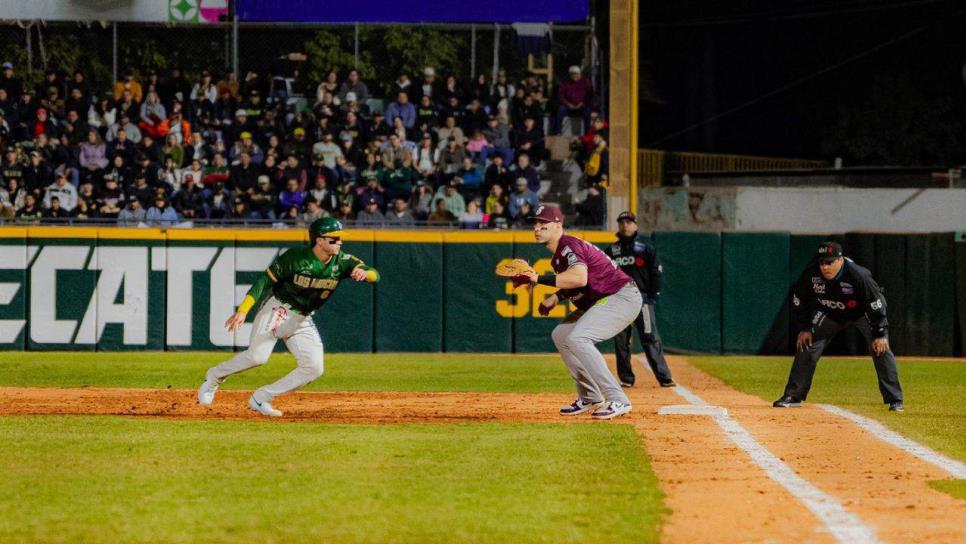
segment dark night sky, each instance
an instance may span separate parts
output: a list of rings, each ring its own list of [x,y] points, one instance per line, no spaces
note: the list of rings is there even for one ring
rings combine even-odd
[[[966,56],[966,0],[933,2],[900,0],[782,1],[754,0],[714,1],[710,0],[644,1],[641,5],[640,57],[642,66],[641,147],[826,159],[820,144],[840,115],[840,108],[851,109],[869,98],[874,78],[887,73],[910,81],[926,96],[945,95],[966,103],[962,69]],[[736,112],[672,138],[666,136],[924,26],[918,34],[885,46],[881,50]],[[651,99],[643,92],[646,86],[654,90]],[[804,17],[800,15],[830,11],[837,12]]]

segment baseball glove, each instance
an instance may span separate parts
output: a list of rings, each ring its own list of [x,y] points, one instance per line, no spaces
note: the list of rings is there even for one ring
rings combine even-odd
[[[527,274],[536,272],[524,259],[515,259],[509,262],[501,262],[496,267],[495,272],[498,276],[510,278],[515,288],[521,285],[527,285],[531,282]]]

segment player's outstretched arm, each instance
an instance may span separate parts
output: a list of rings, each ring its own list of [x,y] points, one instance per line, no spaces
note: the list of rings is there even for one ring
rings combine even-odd
[[[370,283],[375,283],[379,281],[379,273],[373,268],[364,265],[360,265],[354,268],[353,268],[350,274],[351,279],[359,282],[364,281]]]
[[[248,291],[245,297],[236,310],[236,312],[226,320],[225,327],[230,332],[235,330],[243,324],[247,315],[251,308],[255,305],[266,289],[274,279],[270,270],[266,270],[267,273],[258,278]]]

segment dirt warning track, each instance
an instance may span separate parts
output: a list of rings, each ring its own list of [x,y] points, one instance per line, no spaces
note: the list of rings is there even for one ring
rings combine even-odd
[[[516,393],[386,392],[297,392],[277,399],[275,405],[286,413],[280,423],[305,421],[352,424],[530,422],[599,424],[631,424],[640,433],[671,510],[662,527],[663,543],[726,542],[842,542],[829,528],[829,523],[807,507],[794,493],[771,477],[708,416],[658,415],[660,407],[687,404],[687,399],[673,389],[662,389],[639,366],[637,386],[628,390],[635,412],[612,422],[597,422],[586,416],[560,417],[556,410],[573,399],[568,393],[520,394]],[[797,410],[775,410],[765,401],[738,391],[688,365],[684,358],[669,358],[676,380],[707,404],[727,408],[731,420],[747,431],[755,441],[794,473],[856,518],[880,542],[966,542],[966,503],[934,490],[926,482],[950,477],[942,470],[882,441],[846,419],[812,406]],[[0,388],[0,415],[108,415],[150,418],[268,420],[247,409],[248,391],[221,390],[212,408],[198,407],[194,390],[87,388]],[[606,451],[590,462],[608,463]]]

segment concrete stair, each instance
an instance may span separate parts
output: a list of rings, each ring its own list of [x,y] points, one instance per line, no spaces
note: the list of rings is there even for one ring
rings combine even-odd
[[[572,160],[558,160],[550,159],[542,162],[540,170],[541,178],[541,202],[558,206],[565,215],[566,223],[571,225],[576,215],[575,204],[581,200],[584,193],[577,190],[581,172],[579,166]]]

